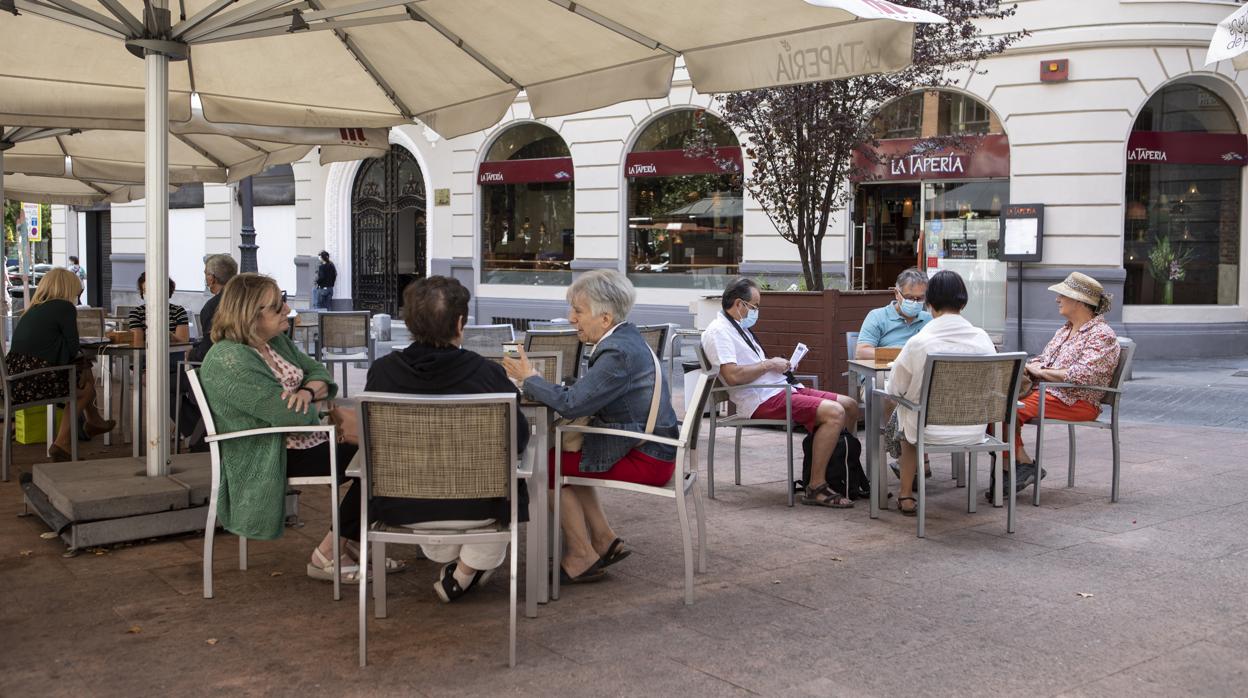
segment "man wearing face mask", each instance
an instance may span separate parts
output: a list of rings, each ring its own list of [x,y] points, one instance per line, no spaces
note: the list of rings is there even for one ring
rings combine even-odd
[[[757,283],[747,278],[741,278],[732,282],[724,291],[721,300],[722,310],[703,332],[702,346],[711,364],[719,369],[721,378],[729,387],[754,383],[773,385],[791,382],[790,366],[787,359],[777,357],[767,358],[750,329],[758,320],[761,297]],[[812,463],[828,463],[842,429],[857,422],[858,410],[856,399],[798,386],[792,393],[792,420],[813,435]],[[786,419],[785,391],[782,387],[734,390],[729,395],[739,414],[758,419]],[[814,468],[802,499],[802,504],[840,508],[853,507],[853,502],[828,487],[821,468]]]
[[[876,347],[901,347],[933,318],[925,308],[927,277],[920,269],[912,267],[901,272],[895,283],[895,299],[886,306],[871,311],[864,321],[857,339],[856,359],[874,359]]]

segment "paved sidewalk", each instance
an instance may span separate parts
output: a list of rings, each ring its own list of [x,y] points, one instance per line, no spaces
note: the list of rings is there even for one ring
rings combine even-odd
[[[971,516],[943,458],[935,458],[926,541],[914,538],[914,521],[891,509],[872,522],[864,504],[846,511],[784,506],[782,435],[752,431],[745,441],[742,487],[731,484],[731,431],[721,431],[717,500],[708,502],[709,572],[698,577],[693,607],[681,604],[681,562],[672,503],[618,493],[603,495],[614,524],[636,552],[602,584],[565,588],[564,597],[519,622],[519,665],[506,669],[506,583],[501,576],[454,606],[438,603],[431,588],[437,566],[422,559],[391,580],[390,618],[371,621],[369,668],[356,667],[356,596],[333,603],[329,586],[304,576],[306,557],[329,523],[322,488],[304,488],[305,527],[288,529],[280,541],[251,543],[251,569],[240,573],[230,536],[217,540],[216,599],[200,598],[201,536],[187,536],[65,557],[59,541],[42,539],[38,520],[15,517],[21,510],[17,481],[0,484],[0,622],[6,641],[0,660],[2,695],[556,695],[1100,695],[1109,696],[1242,695],[1248,676],[1248,467],[1248,434],[1236,430],[1130,424],[1124,431],[1122,502],[1108,504],[1108,436],[1089,432],[1080,441],[1079,487],[1065,489],[1065,434],[1053,433],[1041,508],[1021,505],[1016,535],[1004,533],[1004,511],[984,505]],[[41,448],[18,447],[17,462],[33,463]]]

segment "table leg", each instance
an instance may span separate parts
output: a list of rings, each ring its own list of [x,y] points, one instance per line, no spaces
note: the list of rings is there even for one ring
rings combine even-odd
[[[139,359],[130,361],[133,368],[131,382],[131,425],[132,455],[136,458],[141,457],[142,427],[142,411],[141,398],[143,381],[141,368],[143,362]]]
[[[113,356],[106,353],[101,352],[99,356],[101,365],[102,383],[104,408],[104,418],[107,420],[112,419],[113,412],[112,403],[112,368]],[[112,431],[104,433],[103,438],[104,445],[111,446],[112,442]]]
[[[531,498],[536,503],[537,509],[535,517],[540,523],[538,542],[541,575],[538,580],[538,598],[540,603],[548,603],[550,599],[550,580],[548,570],[553,569],[549,562],[550,558],[552,529],[548,482],[550,441],[551,427],[549,410],[544,408],[538,411],[538,436],[536,444],[537,456],[535,460],[534,475],[537,489],[536,496]],[[558,522],[553,522],[553,534],[558,535]]]
[[[877,376],[873,371],[865,375],[866,407],[868,415],[866,440],[867,452],[867,468],[875,485],[875,495],[872,499],[870,509],[870,518],[878,518],[880,510],[887,508],[888,485],[886,462],[880,449],[880,423],[882,414],[881,401],[874,393]]]

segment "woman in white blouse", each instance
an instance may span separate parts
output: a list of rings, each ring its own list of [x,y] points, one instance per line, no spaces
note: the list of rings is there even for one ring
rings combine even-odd
[[[995,347],[985,331],[975,327],[959,314],[968,303],[968,292],[962,278],[954,271],[944,270],[932,276],[927,287],[926,302],[934,318],[906,343],[895,362],[886,388],[887,392],[915,403],[920,400],[927,356],[934,353],[976,354],[996,354]],[[902,514],[912,516],[917,514],[917,501],[912,493],[917,469],[917,413],[898,404],[897,411],[902,434],[898,507]],[[983,441],[987,425],[965,426],[930,426],[925,429],[925,442],[931,444],[977,443]]]

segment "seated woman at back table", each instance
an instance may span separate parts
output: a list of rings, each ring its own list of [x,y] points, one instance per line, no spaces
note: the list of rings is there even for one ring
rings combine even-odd
[[[368,391],[438,395],[485,393],[519,393],[500,365],[460,346],[468,315],[469,291],[453,278],[433,276],[410,283],[403,293],[403,320],[413,340],[409,346],[377,360],[369,369],[366,387]],[[369,502],[370,522],[380,521],[391,526],[406,526],[418,529],[470,531],[510,519],[510,504],[503,498],[468,500],[421,500],[402,498],[374,497]],[[442,565],[433,589],[443,602],[449,603],[485,583],[506,558],[508,543],[480,543],[457,545],[421,545],[427,558]],[[529,440],[529,425],[517,406],[517,446],[522,454]],[[516,494],[520,521],[528,521],[528,497],[525,482],[520,480]],[[357,509],[354,520],[342,519],[343,535],[354,540],[359,537],[360,523]]]
[[[547,405],[566,418],[593,416],[591,425],[643,433],[652,419],[654,434],[670,438],[678,437],[677,423],[666,382],[662,380],[656,358],[635,326],[625,321],[635,302],[635,290],[625,276],[613,270],[594,270],[581,275],[570,286],[566,295],[571,306],[569,318],[582,342],[595,345],[586,373],[570,386],[552,384],[541,377],[521,350],[519,359],[505,359],[507,374],[521,384],[525,396]],[[593,487],[567,486],[560,491],[561,525],[567,543],[560,570],[562,583],[576,583],[602,580],[608,567],[631,554],[611,527]],[[675,468],[675,447],[614,436],[585,434],[581,452],[562,452],[562,475],[623,481],[659,487],[671,481]],[[656,380],[660,391],[657,414],[651,414]],[[552,488],[554,471],[551,453]]]
[[[996,348],[985,331],[975,327],[960,314],[970,298],[962,278],[954,271],[944,270],[932,276],[927,286],[926,301],[933,318],[923,329],[906,343],[896,360],[886,388],[887,392],[915,403],[921,401],[924,371],[928,355],[938,353],[971,354],[996,354]],[[896,412],[901,434],[900,473],[898,508],[903,515],[912,516],[917,514],[917,501],[913,495],[917,465],[918,413],[898,404]],[[983,441],[987,425],[965,426],[929,426],[924,431],[924,443],[937,444],[978,443]]]
[[[41,279],[30,302],[17,322],[5,360],[7,373],[13,374],[55,366],[77,363],[77,409],[85,418],[84,432],[88,438],[111,431],[116,421],[104,419],[95,404],[96,389],[90,360],[80,356],[77,311],[74,304],[82,289],[80,280],[73,272],[62,268],[53,268]],[[69,395],[68,372],[51,372],[20,379],[13,385],[11,400],[14,404]],[[67,461],[71,459],[70,419],[63,418],[51,449],[51,456],[56,461]]]
[[[1112,298],[1094,278],[1074,271],[1063,282],[1048,288],[1057,293],[1056,302],[1059,312],[1066,322],[1055,334],[1041,354],[1029,360],[1025,365],[1026,377],[1033,381],[1076,383],[1094,388],[1051,388],[1044,395],[1045,417],[1071,421],[1091,421],[1099,417],[1104,391],[1094,390],[1095,386],[1108,386],[1118,363],[1120,349],[1115,332],[1103,318],[1110,308]],[[1035,462],[1025,453],[1020,426],[1039,417],[1040,394],[1034,388],[1023,397],[1017,412],[1018,420],[1016,459],[1018,464],[1017,487],[1019,491],[1047,475],[1043,470],[1037,475]],[[991,499],[991,486],[986,496]]]
[[[198,372],[219,433],[271,427],[310,426],[320,422],[316,403],[333,398],[337,389],[325,367],[300,351],[286,335],[288,308],[274,279],[260,274],[246,272],[231,279],[223,289],[212,327],[213,344]],[[343,474],[358,447],[350,441],[357,425],[354,412],[338,408],[328,416],[343,425],[344,433],[334,445],[321,433],[268,434],[223,441],[220,445],[222,466],[217,515],[225,530],[251,539],[270,540],[282,536],[285,513],[286,478],[328,475],[330,448],[336,449],[341,482],[348,479]],[[311,555],[306,574],[314,579],[333,580],[332,535],[330,531]],[[359,519],[359,496],[346,491],[339,506],[340,522]],[[342,553],[342,583],[359,583],[360,568],[348,553]]]

